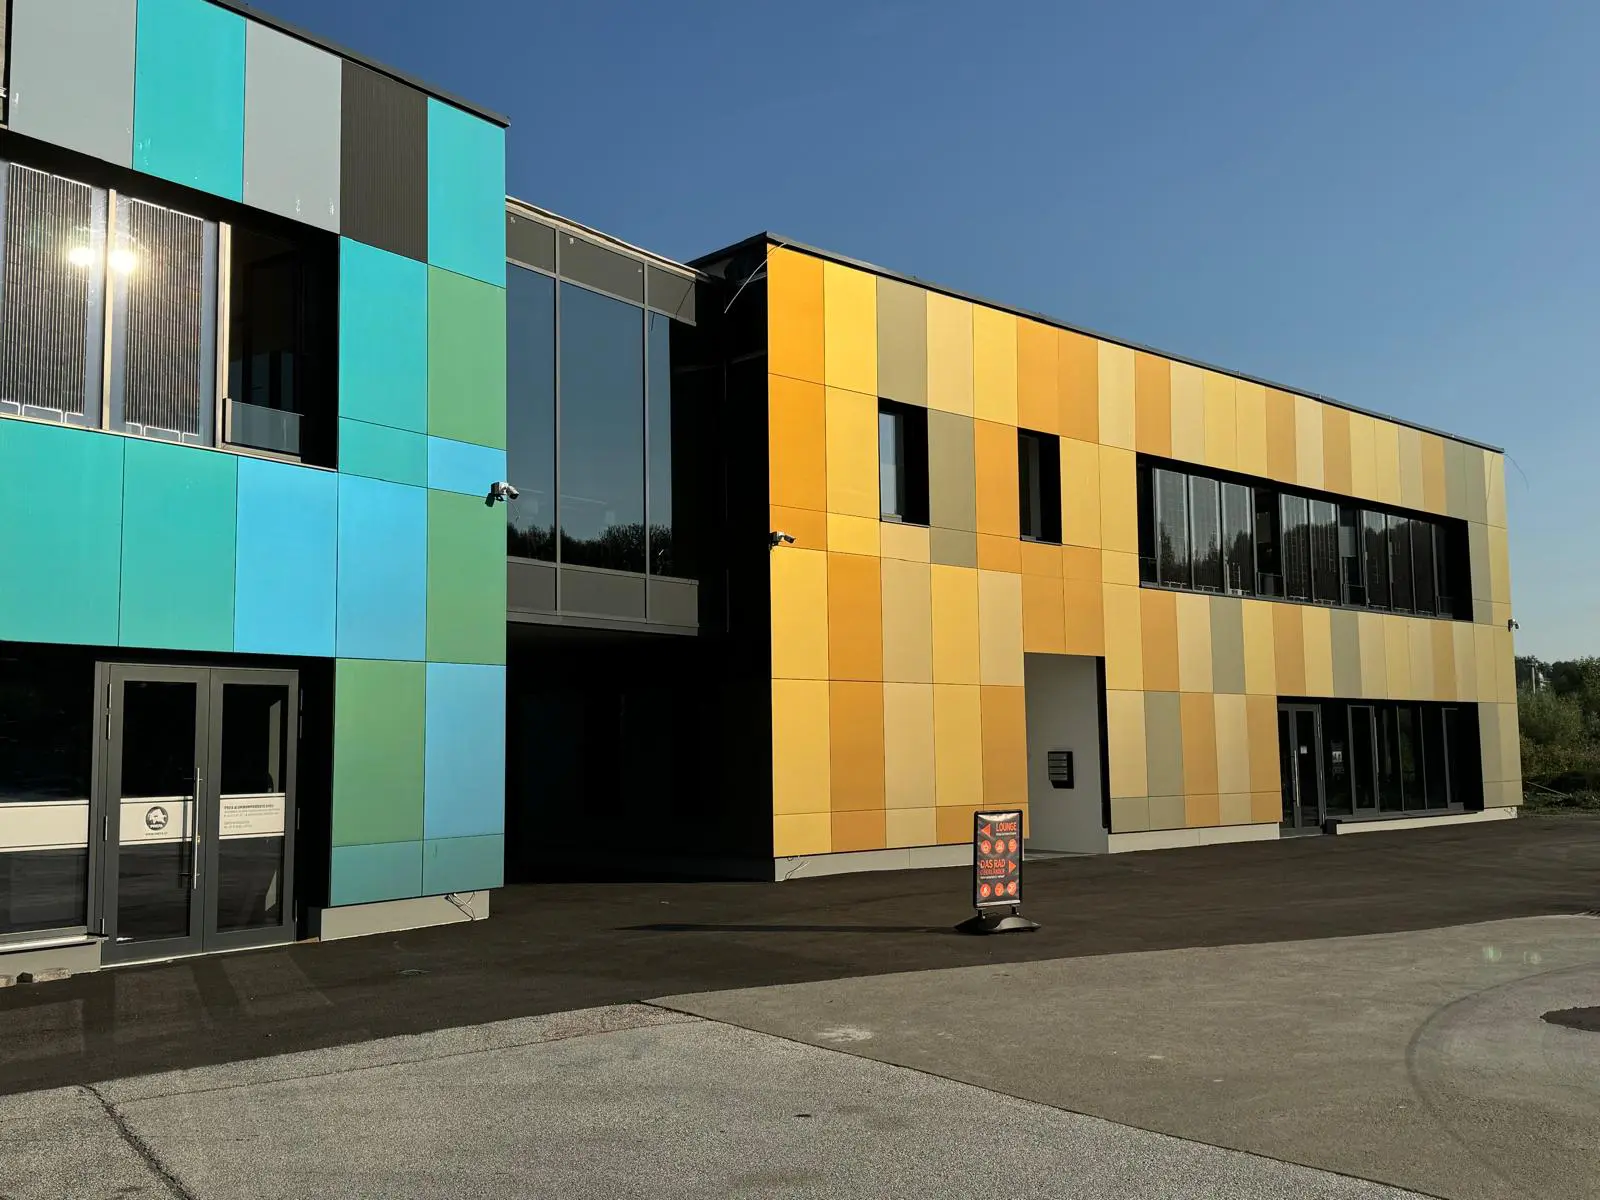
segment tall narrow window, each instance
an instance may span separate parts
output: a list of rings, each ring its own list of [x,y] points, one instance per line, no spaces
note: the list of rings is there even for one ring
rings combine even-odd
[[[1257,590],[1262,596],[1279,597],[1284,596],[1283,551],[1280,498],[1278,493],[1260,489],[1255,490],[1255,557],[1257,572]]]
[[[1390,515],[1387,519],[1392,597],[1392,606],[1395,611],[1408,612],[1413,611],[1414,599],[1410,528],[1410,523],[1407,518]]]
[[[880,514],[883,519],[925,525],[928,521],[927,442],[926,409],[879,400],[879,419]]]
[[[1325,793],[1326,812],[1330,815],[1349,815],[1352,810],[1352,789],[1350,741],[1347,714],[1339,705],[1324,705],[1323,710],[1324,723],[1323,738]]]
[[[1365,510],[1363,514],[1364,526],[1364,550],[1367,602],[1372,608],[1388,609],[1391,602],[1389,582],[1389,556],[1387,544],[1386,520],[1383,514]]]
[[[229,239],[229,275],[227,391],[227,442],[294,456],[302,454],[302,418],[307,413],[303,344],[304,263],[296,246],[243,228],[234,228]]]
[[[1059,439],[1052,435],[1019,429],[1018,440],[1019,518],[1021,535],[1032,540],[1057,543],[1061,540],[1060,462]]]
[[[903,423],[904,417],[896,410],[880,410],[878,418],[879,430],[880,512],[884,518],[902,519],[907,507]]]
[[[1436,615],[1438,611],[1434,556],[1434,538],[1432,522],[1414,518],[1410,521],[1414,574],[1415,607],[1417,612],[1429,615]]]
[[[1399,736],[1399,756],[1402,792],[1404,807],[1411,809],[1425,807],[1422,785],[1422,751],[1416,706],[1408,704],[1398,705],[1397,720]]]
[[[1310,530],[1307,498],[1300,496],[1284,495],[1282,499],[1285,593],[1289,599],[1306,600],[1311,598]]]
[[[519,266],[507,266],[507,474],[520,496],[506,504],[508,555],[547,561],[555,560],[555,421],[556,399],[555,362],[555,280]]]
[[[1355,809],[1369,811],[1377,808],[1377,765],[1374,747],[1374,709],[1368,705],[1350,705],[1352,801]]]
[[[1255,589],[1255,576],[1252,519],[1253,501],[1250,487],[1241,484],[1223,483],[1222,488],[1223,553],[1226,591],[1233,594],[1252,594]]]
[[[1448,758],[1445,748],[1444,724],[1445,714],[1452,710],[1426,705],[1422,710],[1423,727],[1422,746],[1427,808],[1446,808],[1450,802],[1450,787]]]
[[[1337,508],[1332,502],[1313,499],[1310,503],[1310,535],[1312,578],[1312,598],[1318,602],[1337,604],[1341,598],[1340,582]]]
[[[1381,705],[1376,707],[1379,806],[1382,811],[1400,811],[1403,807],[1402,772],[1396,707],[1392,705]]]
[[[1220,501],[1220,489],[1217,481],[1197,476],[1190,478],[1190,499],[1194,587],[1199,589],[1220,591],[1223,583]]]
[[[1339,514],[1338,541],[1343,602],[1348,605],[1365,605],[1366,599],[1361,548],[1361,522],[1359,509],[1349,506],[1341,506]]]
[[[1158,469],[1155,480],[1158,516],[1157,536],[1158,582],[1169,586],[1188,587],[1192,582],[1189,540],[1187,478],[1182,473]]]
[[[1138,462],[1137,467],[1136,482],[1137,490],[1139,575],[1141,583],[1158,583],[1157,532],[1157,508],[1155,503],[1153,470],[1148,463]]]

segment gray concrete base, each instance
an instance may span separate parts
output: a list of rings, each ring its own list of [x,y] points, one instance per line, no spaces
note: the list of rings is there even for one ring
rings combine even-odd
[[[489,915],[490,891],[456,894],[459,905],[446,896],[422,897],[312,910],[311,924],[314,935],[325,941],[484,919]]]
[[[1440,815],[1360,821],[1341,820],[1334,826],[1334,832],[1339,835],[1374,832],[1386,832],[1498,821],[1516,818],[1519,809],[1513,807],[1487,808],[1482,811]]]
[[[775,881],[849,873],[963,866],[971,866],[973,849],[969,843],[956,845],[941,845],[777,858],[773,860],[773,877]]]
[[[101,965],[101,939],[87,938],[69,944],[7,951],[0,947],[0,978],[8,978],[14,981],[23,974],[61,968],[73,974],[79,974],[98,970]]]
[[[1228,843],[1279,839],[1279,827],[1277,823],[1254,824],[1132,832],[1108,835],[1108,853],[1181,848]]]

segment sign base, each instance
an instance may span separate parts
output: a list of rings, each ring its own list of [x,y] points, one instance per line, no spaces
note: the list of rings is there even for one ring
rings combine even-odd
[[[982,935],[987,934],[1034,931],[1039,928],[1039,924],[1020,916],[1016,911],[1004,916],[993,913],[979,913],[955,926],[957,932]]]

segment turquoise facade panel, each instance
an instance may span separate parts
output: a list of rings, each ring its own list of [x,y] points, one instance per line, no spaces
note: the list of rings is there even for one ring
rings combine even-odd
[[[235,580],[235,649],[240,652],[327,657],[334,653],[337,555],[338,479],[329,472],[261,459],[241,458],[238,464],[237,558]]]
[[[507,455],[505,451],[439,437],[428,437],[427,484],[431,489],[449,491],[485,498],[492,484],[506,479]]]
[[[428,256],[430,264],[501,287],[505,287],[505,130],[439,100],[428,99]]]
[[[0,602],[0,640],[116,645],[118,632],[124,447],[122,438],[56,426],[0,418]]]
[[[340,658],[424,660],[426,643],[427,490],[382,481],[341,474],[339,485],[336,652]]]
[[[339,390],[340,416],[421,433],[428,431],[428,404],[429,278],[427,265],[348,239],[341,239]]]
[[[246,42],[246,19],[201,0],[139,0],[136,35],[133,169],[234,200],[242,199],[243,187]]]
[[[423,842],[413,841],[333,847],[329,884],[329,903],[336,906],[416,897],[422,894]]]
[[[496,834],[424,841],[422,895],[435,895],[486,890],[502,886],[504,879],[504,835]]]
[[[339,418],[339,468],[342,473],[362,476],[421,487],[429,485],[429,440],[425,434],[347,418]]]
[[[506,673],[502,666],[429,663],[427,670],[425,762],[424,838],[455,838],[504,832]]]
[[[119,645],[130,647],[231,651],[233,646],[238,458],[233,455],[151,440],[127,438],[125,444]]]

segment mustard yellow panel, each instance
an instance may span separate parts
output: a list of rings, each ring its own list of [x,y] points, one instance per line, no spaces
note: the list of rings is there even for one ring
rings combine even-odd
[[[1240,380],[1235,383],[1237,454],[1238,471],[1257,477],[1270,477],[1267,431],[1266,404],[1266,389],[1261,385]]]
[[[1102,581],[1101,552],[1091,548],[1069,545],[1061,547],[1062,576],[1068,580],[1091,581],[1097,583]]]
[[[1400,504],[1418,511],[1424,507],[1423,449],[1421,432],[1411,427],[1401,426],[1397,428],[1399,459]]]
[[[1140,654],[1143,676],[1142,686],[1148,691],[1173,692],[1178,691],[1179,681],[1177,613],[1176,609],[1177,593],[1165,590],[1141,588],[1133,595],[1139,606],[1141,642]]]
[[[1057,332],[1054,328],[1032,320],[1019,319],[1017,325],[1017,423],[1022,427],[1049,433],[1060,433],[1060,405],[1058,379]]]
[[[1245,695],[1239,694],[1217,694],[1214,699],[1216,782],[1219,792],[1225,795],[1248,793],[1251,789],[1248,713]]]
[[[969,804],[948,807],[942,806],[936,809],[936,830],[939,844],[970,844],[973,834],[973,813],[980,809],[980,805]],[[1026,830],[1026,813],[1024,813],[1024,827]]]
[[[769,476],[770,500],[774,505],[823,511],[827,505],[825,460],[826,454],[824,389],[817,384],[773,374],[769,378]]]
[[[1409,650],[1409,673],[1412,695],[1417,700],[1433,700],[1438,698],[1434,692],[1434,666],[1433,661],[1431,623],[1422,618],[1396,618],[1406,627]]]
[[[935,683],[969,684],[977,685],[980,677],[978,575],[976,570],[935,564],[931,568],[932,594],[933,676]]]
[[[1301,611],[1302,637],[1305,678],[1305,694],[1312,696],[1329,696],[1334,694],[1332,637],[1331,624],[1332,610],[1313,606],[1304,606]]]
[[[832,262],[824,262],[824,382],[829,386],[877,396],[877,279],[874,275]]]
[[[1024,573],[1022,577],[1022,603],[1023,649],[1025,653],[1066,653],[1065,632],[1064,583],[1060,576],[1053,577]]]
[[[1455,653],[1455,641],[1452,629],[1453,622],[1441,620],[1426,622],[1430,629],[1434,675],[1434,690],[1437,700],[1452,701],[1460,698],[1457,693]]]
[[[1385,627],[1390,618],[1379,614],[1362,612],[1358,614],[1359,643],[1361,668],[1362,696],[1369,699],[1395,698],[1390,690]]]
[[[877,523],[881,557],[925,563],[930,562],[930,530],[925,527],[886,521]]]
[[[1101,341],[1098,345],[1098,410],[1099,440],[1102,445],[1121,447],[1131,451],[1134,446],[1134,358],[1132,349]]]
[[[1358,499],[1377,500],[1376,435],[1376,421],[1365,414],[1351,413],[1349,417],[1351,468],[1351,494]]]
[[[1478,702],[1483,703],[1496,702],[1498,695],[1498,678],[1497,647],[1495,639],[1496,630],[1491,626],[1479,624],[1474,626]]]
[[[1350,412],[1333,405],[1320,405],[1323,420],[1324,484],[1326,490],[1342,496],[1351,495],[1351,465]]]
[[[1508,604],[1490,603],[1490,624],[1496,627],[1506,627],[1508,622],[1512,619],[1511,606]]]
[[[1214,716],[1214,697],[1210,692],[1183,693],[1180,697],[1183,751],[1184,786],[1186,794],[1215,796],[1218,789],[1216,730]]]
[[[1136,458],[1132,451],[1102,446],[1100,452],[1100,519],[1102,548],[1137,555],[1138,549]]]
[[[1447,492],[1444,439],[1432,433],[1421,433],[1423,493],[1423,508],[1430,513],[1445,514],[1447,510]]]
[[[1251,793],[1271,792],[1280,795],[1280,775],[1277,713],[1278,707],[1276,697],[1267,695],[1249,695],[1245,698],[1250,754]]]
[[[891,848],[914,847],[937,844],[936,808],[890,808],[885,812],[886,834],[886,845]]]
[[[1294,399],[1296,446],[1296,480],[1300,485],[1321,490],[1324,485],[1324,461],[1322,404],[1307,397],[1295,395]]]
[[[836,680],[881,681],[883,677],[880,560],[875,557],[830,552],[828,556],[827,603],[829,677]]]
[[[930,291],[927,296],[927,361],[928,369],[927,397],[930,408],[966,415],[973,415],[973,373],[972,304]]]
[[[1101,540],[1100,446],[1064,437],[1060,443],[1063,516],[1063,540],[1070,545],[1099,548]]]
[[[1170,366],[1171,434],[1172,457],[1184,461],[1199,464],[1205,463],[1205,443],[1206,421],[1203,372],[1198,368],[1185,363],[1173,362]]]
[[[1520,785],[1521,781],[1518,709],[1516,703],[1502,703],[1500,707],[1498,723],[1501,740],[1502,771],[1508,783]]]
[[[1105,636],[1106,684],[1108,689],[1139,691],[1144,688],[1141,637],[1140,588],[1104,584],[1102,596]]]
[[[830,512],[827,516],[828,547],[833,550],[853,554],[875,556],[879,555],[879,530],[881,522],[875,517],[854,516]]]
[[[931,809],[935,802],[934,693],[932,685],[892,683],[884,684],[884,735],[885,805],[891,809]]]
[[[1497,700],[1503,704],[1514,704],[1517,697],[1515,677],[1514,641],[1512,632],[1502,625],[1492,629],[1497,687]]]
[[[1266,420],[1268,471],[1269,477],[1284,482],[1296,482],[1298,471],[1298,444],[1297,440],[1295,396],[1274,389],[1266,389]]]
[[[978,574],[980,676],[981,683],[1017,686],[1023,686],[1022,596],[1021,575],[981,570]]]
[[[1019,534],[1018,469],[1018,434],[1014,425],[1004,425],[985,420],[975,420],[973,424],[976,485],[976,520],[978,532],[1017,538]]]
[[[1063,547],[1056,544],[1022,540],[1019,544],[1021,571],[1024,575],[1045,575],[1059,580],[1064,577],[1062,557]]]
[[[1213,691],[1213,667],[1211,633],[1211,599],[1206,595],[1178,593],[1176,597],[1176,618],[1178,673],[1178,686],[1183,691]]]
[[[1099,442],[1099,343],[1094,339],[1069,331],[1059,330],[1057,345],[1061,435],[1091,443]]]
[[[1142,691],[1108,689],[1106,695],[1107,747],[1110,782],[1109,787],[1111,797],[1145,797],[1147,793],[1145,719],[1145,701]]]
[[[832,681],[829,688],[831,785],[830,806],[833,812],[883,808],[885,792],[883,684],[877,682]]]
[[[936,796],[940,806],[979,805],[984,804],[983,787],[980,690],[978,686],[934,684],[934,697]]]
[[[1456,696],[1460,701],[1475,702],[1479,700],[1475,626],[1464,622],[1450,622],[1454,651]]]
[[[886,813],[880,806],[866,811],[840,811],[836,809],[831,815],[831,848],[834,853],[847,852],[875,851],[886,848]]]
[[[1012,427],[1018,425],[1017,319],[1014,315],[979,305],[973,305],[973,362],[974,376],[973,393],[974,417]]]
[[[1484,457],[1487,480],[1488,523],[1493,527],[1504,528],[1508,525],[1504,467],[1505,463],[1504,455],[1486,452]]]
[[[1105,550],[1101,552],[1101,582],[1131,586],[1138,586],[1140,581],[1136,554],[1122,551]]]
[[[870,395],[829,387],[825,392],[827,467],[827,507],[830,512],[874,518],[879,516],[877,425],[878,419],[876,398]]]
[[[1275,669],[1279,694],[1289,696],[1307,696],[1306,687],[1302,606],[1285,603],[1271,603],[1274,633]]]
[[[831,849],[831,813],[822,812],[813,814],[780,815],[774,816],[774,856],[782,858],[806,856],[829,853]]]
[[[1098,581],[1068,578],[1063,584],[1065,619],[1065,652],[1070,654],[1100,656],[1104,654],[1103,586]]]
[[[819,384],[824,383],[824,310],[823,261],[788,249],[776,248],[768,256],[768,343],[769,369],[772,373]]]
[[[769,507],[770,530],[783,532],[795,538],[794,547],[801,549],[825,550],[827,546],[827,514],[819,510],[788,508],[774,505]]]
[[[883,678],[887,681],[914,683],[931,683],[933,678],[932,596],[931,569],[929,564],[885,558],[881,563]]]
[[[1245,599],[1242,603],[1242,618],[1246,692],[1252,694],[1277,695],[1276,656],[1273,611],[1276,606],[1270,602]]]
[[[1234,378],[1208,370],[1204,374],[1205,439],[1205,462],[1212,467],[1224,470],[1236,470],[1238,465],[1236,391]]]
[[[1135,448],[1141,453],[1165,457],[1172,457],[1171,363],[1167,359],[1138,350],[1135,354]]]
[[[1405,619],[1397,616],[1384,617],[1385,655],[1390,698],[1401,700],[1415,699],[1411,678],[1410,644]]]
[[[772,671],[775,678],[828,679],[828,574],[826,553],[785,546],[769,554],[772,625]]]
[[[1508,606],[1511,602],[1511,593],[1509,573],[1508,531],[1502,526],[1491,525],[1486,528],[1489,553],[1490,591],[1491,602]]]
[[[1220,797],[1215,794],[1202,795],[1191,793],[1184,796],[1185,816],[1185,825],[1189,828],[1214,828],[1220,824]]]
[[[985,686],[981,688],[983,779],[984,804],[999,807],[1011,807],[1025,804],[1028,799],[1028,775],[1025,696],[1023,687]]]
[[[977,564],[980,569],[1017,574],[1021,573],[1021,545],[1016,535],[977,534]]]
[[[827,681],[775,679],[772,684],[773,794],[775,814],[829,812],[831,767],[829,688]]]
[[[1263,792],[1251,792],[1251,820],[1255,823],[1278,823],[1281,815],[1281,795],[1280,791]]]
[[[1401,494],[1399,456],[1399,427],[1392,422],[1380,420],[1373,420],[1376,497],[1379,502],[1397,505],[1401,503]]]

